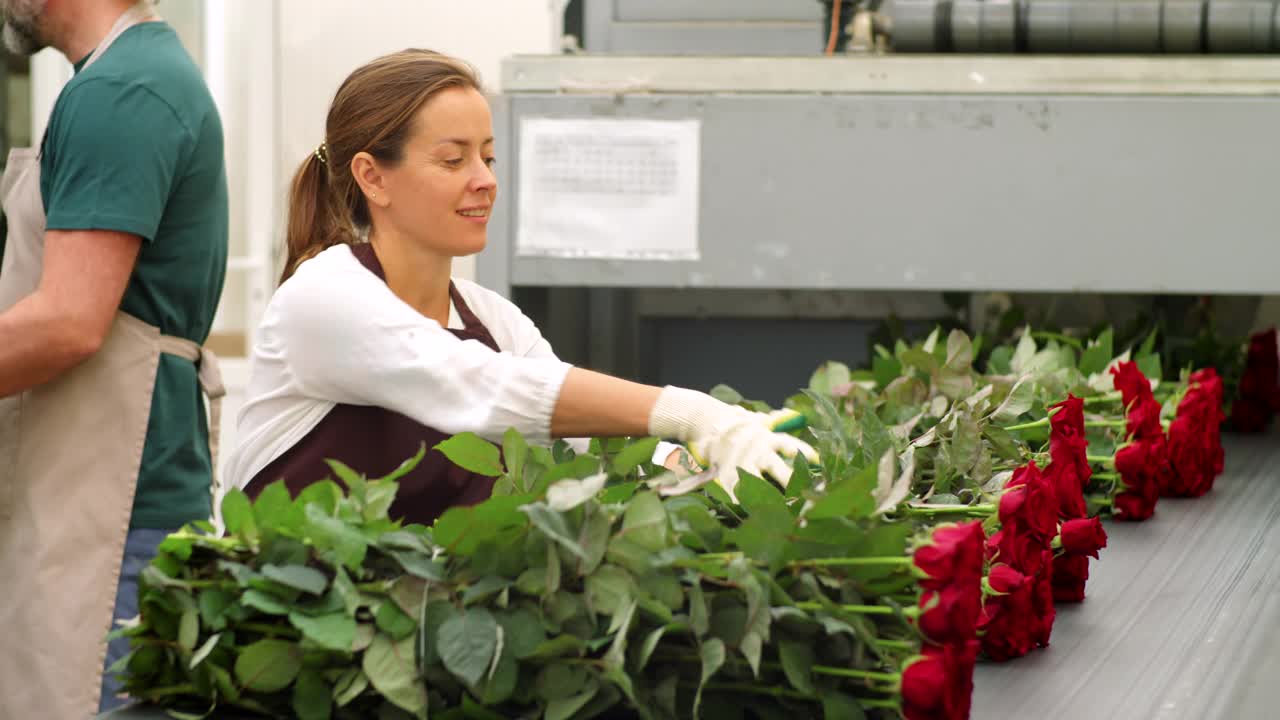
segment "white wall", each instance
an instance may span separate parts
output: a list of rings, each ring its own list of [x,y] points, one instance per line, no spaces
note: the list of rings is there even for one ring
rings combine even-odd
[[[476,66],[489,90],[499,91],[501,58],[514,54],[550,52],[559,47],[557,23],[553,28],[553,3],[544,0],[291,0],[278,0],[280,108],[282,172],[289,173],[323,140],[324,123],[330,99],[343,79],[360,65],[376,57],[410,47],[427,48],[457,56]],[[474,278],[474,261],[470,257],[455,266],[455,272],[463,277]]]

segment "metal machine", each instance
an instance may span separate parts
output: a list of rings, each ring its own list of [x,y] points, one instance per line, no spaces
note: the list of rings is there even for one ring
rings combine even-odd
[[[825,358],[862,359],[874,328],[888,315],[925,324],[951,313],[943,292],[1067,293],[1067,303],[1107,318],[1125,293],[1268,295],[1280,287],[1272,200],[1280,150],[1269,138],[1280,122],[1280,58],[1228,55],[1084,54],[1073,56],[954,52],[821,55],[819,32],[810,24],[809,56],[728,55],[729,12],[741,12],[752,3],[698,3],[703,18],[682,24],[687,42],[719,42],[718,53],[655,56],[655,37],[618,25],[679,23],[651,19],[660,8],[679,13],[688,4],[633,0],[587,2],[586,54],[511,58],[505,65],[497,131],[505,148],[499,210],[478,269],[480,282],[513,292],[570,361],[647,380],[704,386],[725,380],[764,400],[779,400]],[[697,121],[696,253],[679,257],[600,256],[570,219],[556,229],[579,252],[546,253],[530,247],[526,196],[534,183],[527,145],[529,122],[552,119]],[[1120,38],[1167,38],[1191,31],[1173,17],[1175,2],[897,2],[880,8],[897,47],[951,49],[1050,47],[1037,38],[1066,37],[1071,47],[1121,48]],[[1200,47],[1240,47],[1276,3],[1201,2]],[[592,52],[592,8],[611,19],[610,52]],[[767,0],[776,13],[804,8],[819,24],[820,2]],[[1129,19],[1146,7],[1165,7],[1154,26]],[[1055,36],[1043,15],[1051,6],[1061,9]],[[692,27],[704,22],[718,29],[701,37]],[[1111,8],[1112,24],[1098,21],[1103,5]],[[620,37],[634,39],[640,50],[618,45]],[[1249,18],[1226,7],[1252,6]]]

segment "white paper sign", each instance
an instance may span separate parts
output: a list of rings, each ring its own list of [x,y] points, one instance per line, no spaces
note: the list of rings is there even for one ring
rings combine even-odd
[[[700,120],[674,120],[523,118],[519,129],[518,198],[516,251],[517,255],[619,259],[697,260],[699,256],[697,235],[699,204]]]

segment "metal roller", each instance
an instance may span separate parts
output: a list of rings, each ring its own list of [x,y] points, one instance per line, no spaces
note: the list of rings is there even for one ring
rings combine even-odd
[[[892,25],[892,35],[895,50],[899,52],[938,52],[949,46],[950,38],[938,38],[939,17],[944,5],[937,0],[893,0],[889,15]],[[945,8],[949,22],[950,6],[947,2]]]
[[[1166,53],[1204,53],[1202,28],[1204,12],[1203,7],[1205,0],[1165,0],[1160,30],[1162,51]]]
[[[1280,0],[891,0],[885,9],[892,21],[894,48],[900,52],[942,52],[993,53],[1016,52],[1075,54],[1132,53],[1280,53]]]
[[[1208,0],[1208,53],[1266,53],[1275,50],[1273,32],[1276,3],[1272,0]]]
[[[1018,4],[1015,0],[953,0],[950,26],[952,31],[953,49],[957,52],[976,52],[1001,53],[1014,52],[1017,48],[1017,29],[1016,25]]]

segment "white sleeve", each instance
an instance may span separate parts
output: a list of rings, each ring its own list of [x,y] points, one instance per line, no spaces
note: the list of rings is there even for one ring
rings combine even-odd
[[[570,365],[552,357],[521,357],[507,352],[497,353],[476,340],[463,341],[400,300],[381,280],[357,265],[345,273],[319,267],[320,257],[304,265],[290,282],[281,285],[271,311],[278,314],[273,323],[278,329],[278,346],[302,393],[337,403],[378,406],[393,410],[447,434],[471,431],[496,442],[511,426],[532,440],[548,440],[551,416]]]
[[[553,349],[541,334],[535,323],[512,306],[518,316],[511,324],[513,331],[513,339],[516,347],[521,349],[520,354],[525,357],[557,359]],[[661,468],[670,454],[682,446],[669,442],[663,441],[658,444],[652,457],[652,463]],[[589,445],[589,438],[567,438],[567,442],[579,452],[587,452]]]

